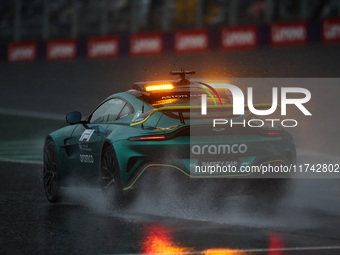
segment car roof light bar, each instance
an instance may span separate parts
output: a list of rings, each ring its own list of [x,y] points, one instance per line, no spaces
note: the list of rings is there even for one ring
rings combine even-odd
[[[159,84],[155,85],[150,85],[145,87],[145,89],[147,92],[156,91],[167,90],[171,90],[175,87],[171,84]]]

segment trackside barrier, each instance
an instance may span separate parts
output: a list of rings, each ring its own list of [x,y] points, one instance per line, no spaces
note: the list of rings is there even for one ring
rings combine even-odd
[[[177,31],[171,34],[155,33],[143,33],[133,34],[126,36],[105,36],[85,38],[48,40],[47,42],[36,41],[24,42],[13,42],[6,44],[0,44],[0,60],[6,60],[9,62],[32,62],[38,59],[44,59],[49,61],[62,60],[72,60],[78,57],[86,57],[89,59],[114,58],[122,55],[138,56],[159,55],[165,52],[173,52],[177,54],[205,52],[218,49],[226,51],[233,50],[244,50],[255,49],[262,46],[278,47],[302,45],[306,45],[312,42],[320,42],[324,44],[335,43],[340,43],[340,17],[308,22],[304,21],[300,21],[285,23],[273,23],[269,25],[224,27],[218,30],[214,29],[210,30],[203,29],[185,30]]]

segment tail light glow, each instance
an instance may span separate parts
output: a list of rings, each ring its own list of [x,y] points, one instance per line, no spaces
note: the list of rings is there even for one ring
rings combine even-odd
[[[268,132],[267,134],[270,136],[275,136],[282,135],[282,132]]]
[[[128,139],[131,141],[158,141],[165,140],[165,135],[153,135],[151,136],[132,137]]]
[[[150,136],[140,137],[140,140],[160,140],[165,139],[165,136],[164,135],[161,135],[157,136]]]

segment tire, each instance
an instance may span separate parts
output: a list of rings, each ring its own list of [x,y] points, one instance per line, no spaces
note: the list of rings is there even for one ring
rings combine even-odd
[[[120,179],[120,170],[115,152],[111,145],[106,145],[103,150],[101,166],[101,184],[103,193],[107,201],[112,205],[120,207],[127,205],[127,197],[123,195],[123,191],[122,190],[123,186]]]
[[[60,175],[58,165],[57,155],[55,146],[54,142],[50,139],[46,139],[44,147],[43,164],[43,183],[46,196],[48,200],[49,201],[53,203],[58,202],[61,200],[60,185]]]

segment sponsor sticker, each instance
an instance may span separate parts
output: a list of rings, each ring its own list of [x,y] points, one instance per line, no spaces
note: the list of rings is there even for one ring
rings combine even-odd
[[[131,35],[130,40],[130,54],[134,56],[145,55],[153,55],[162,53],[163,49],[163,38],[162,34],[158,33],[154,34],[137,34]]]
[[[340,42],[340,18],[334,18],[332,19],[327,19],[323,20],[322,27],[322,37],[323,43],[338,42]]]
[[[21,43],[11,43],[8,45],[7,54],[8,61],[11,62],[31,61],[35,61],[37,54],[37,46],[36,42],[23,42]]]
[[[307,32],[307,23],[305,22],[295,22],[291,23],[275,23],[271,25],[271,46],[299,45],[304,45],[306,44],[308,39]]]
[[[93,59],[104,58],[108,58],[117,57],[119,53],[119,41],[118,37],[113,36],[111,37],[95,37],[88,39],[87,46],[87,54],[88,58]]]
[[[72,39],[68,39],[70,40],[52,40],[47,43],[46,54],[47,61],[48,60],[70,60],[75,58],[76,56],[77,49],[76,40]]]
[[[218,145],[213,144],[211,145],[193,145],[191,148],[191,153],[194,155],[214,155],[233,154],[243,154],[247,152],[248,148],[246,144],[216,144]]]
[[[94,129],[86,129],[82,134],[79,140],[80,141],[84,141],[88,142],[93,134],[94,133]]]
[[[199,165],[204,167],[205,166],[216,166],[225,167],[232,166],[238,168],[240,164],[238,159],[235,157],[233,158],[213,158],[209,159],[209,158],[200,159],[199,161]]]
[[[88,154],[80,154],[79,157],[79,159],[81,163],[87,163],[92,164],[94,163],[94,159],[92,155]]]
[[[256,48],[258,45],[258,28],[255,26],[249,26],[245,27],[227,27],[222,29],[221,43],[222,49],[228,50],[237,49],[249,49]]]
[[[193,30],[189,31],[182,31],[175,33],[175,50],[177,53],[198,52],[202,52],[208,50],[209,46],[209,41],[208,32],[205,30]]]

